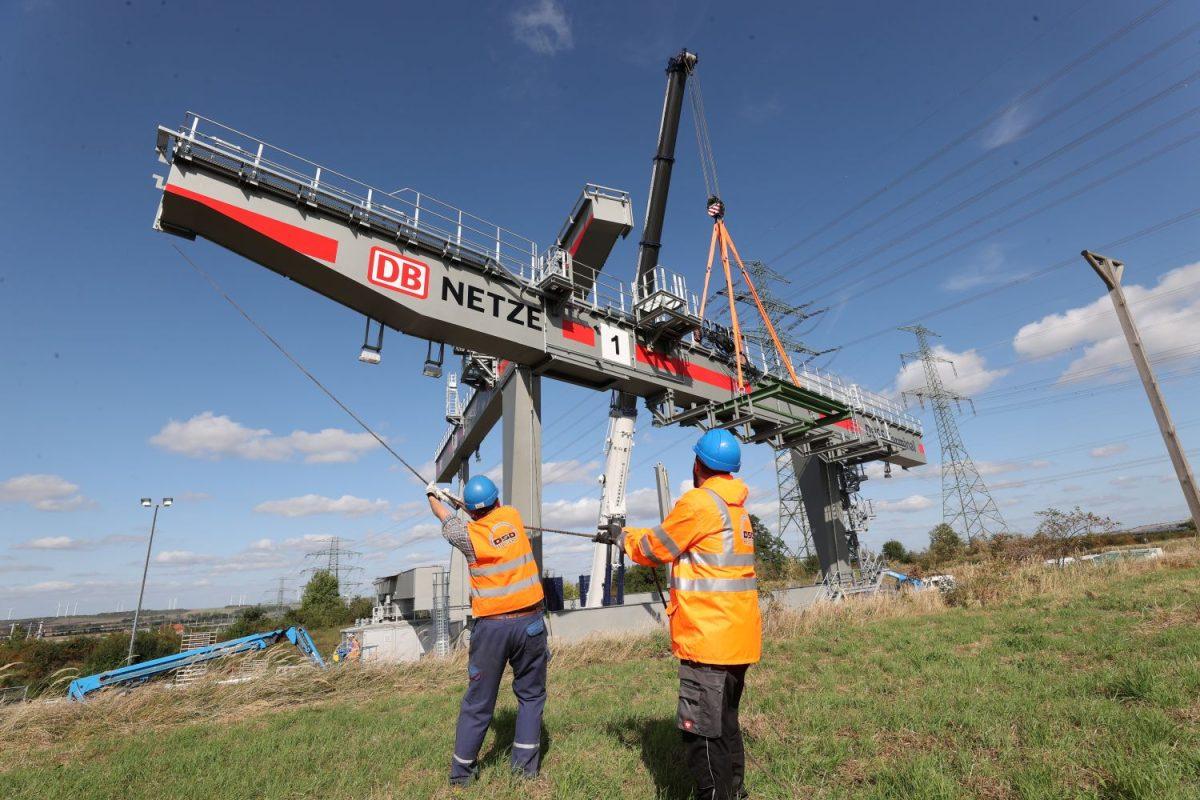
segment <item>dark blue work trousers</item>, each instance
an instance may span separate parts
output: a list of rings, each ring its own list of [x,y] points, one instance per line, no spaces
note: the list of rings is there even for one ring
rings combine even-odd
[[[452,782],[468,782],[477,772],[476,760],[492,719],[501,680],[506,665],[511,664],[513,671],[513,689],[518,705],[511,757],[512,768],[530,776],[536,776],[540,766],[541,725],[546,696],[547,650],[545,624],[540,611],[514,617],[482,617],[475,622],[470,639],[468,674],[468,687],[461,704],[450,776]]]

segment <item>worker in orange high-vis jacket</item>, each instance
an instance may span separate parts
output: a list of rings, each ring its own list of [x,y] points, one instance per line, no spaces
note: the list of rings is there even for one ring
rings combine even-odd
[[[469,785],[479,776],[478,753],[492,719],[501,678],[507,665],[513,668],[513,689],[518,705],[511,756],[512,771],[527,777],[536,777],[540,767],[541,724],[546,697],[547,646],[543,612],[543,591],[531,545],[517,509],[499,504],[497,487],[489,478],[480,475],[468,481],[461,501],[470,519],[465,521],[453,513],[451,496],[433,483],[426,488],[431,509],[441,522],[443,535],[468,561],[473,624],[469,646],[468,686],[460,708],[450,774],[451,785]]]
[[[706,432],[694,446],[693,488],[680,498],[661,525],[650,528],[627,528],[613,537],[634,562],[651,568],[672,563],[668,612],[673,653],[680,659],[677,725],[681,730],[688,766],[696,782],[696,797],[702,800],[731,800],[744,797],[744,750],[738,714],[747,668],[761,657],[761,619],[756,581],[753,527],[745,507],[748,493],[747,485],[732,476],[741,466],[740,444],[730,432],[718,429]]]

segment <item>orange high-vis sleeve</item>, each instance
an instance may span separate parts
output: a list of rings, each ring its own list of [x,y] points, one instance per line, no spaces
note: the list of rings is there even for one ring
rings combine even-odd
[[[684,660],[710,664],[748,664],[757,662],[761,656],[761,622],[755,565],[754,532],[745,504],[749,493],[743,482],[726,475],[709,477],[701,488],[686,492],[659,527],[624,529],[623,549],[635,563],[652,567],[671,562],[671,598],[667,611],[674,655]]]
[[[661,525],[647,528],[625,528],[624,551],[635,563],[651,567],[674,562],[685,552],[693,547],[706,532],[719,522],[715,510],[708,508],[703,495],[694,490],[687,493],[677,502]]]

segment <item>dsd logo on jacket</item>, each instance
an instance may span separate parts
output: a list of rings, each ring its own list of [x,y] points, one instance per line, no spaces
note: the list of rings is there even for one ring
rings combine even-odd
[[[424,299],[428,297],[430,270],[426,263],[413,258],[378,247],[373,247],[370,252],[369,264],[367,277],[370,283],[419,299]]]
[[[743,518],[741,536],[742,534],[743,544],[753,546],[754,542],[754,532],[752,524],[747,514],[747,516]]]
[[[516,530],[511,524],[505,523],[501,523],[491,528],[491,541],[493,546],[499,548],[506,547],[514,542],[518,536]]]

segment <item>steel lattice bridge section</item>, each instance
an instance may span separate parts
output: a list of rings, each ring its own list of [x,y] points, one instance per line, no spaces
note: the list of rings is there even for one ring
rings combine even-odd
[[[203,237],[397,331],[451,347],[478,366],[473,396],[466,400],[438,452],[436,481],[450,480],[501,416],[502,398],[515,373],[522,375],[523,393],[536,411],[541,390],[531,382],[543,377],[604,391],[613,390],[643,398],[656,423],[728,427],[746,442],[767,444],[830,464],[857,464],[878,459],[906,468],[926,463],[919,422],[890,400],[820,372],[801,370],[799,387],[770,373],[769,359],[752,356],[745,386],[737,386],[736,365],[721,343],[731,332],[698,318],[698,304],[681,277],[660,266],[635,283],[621,283],[601,271],[615,239],[632,228],[631,202],[624,192],[588,185],[553,246],[543,249],[531,240],[412,189],[386,193],[196,114],[189,114],[184,126],[157,128],[157,151],[168,167],[155,228],[188,238]],[[526,493],[525,504],[540,505],[540,479],[525,487],[506,454],[505,492]],[[536,521],[541,511],[521,508]],[[540,421],[536,466],[540,472]],[[810,521],[824,513],[810,507]],[[811,504],[827,507],[832,497]]]

